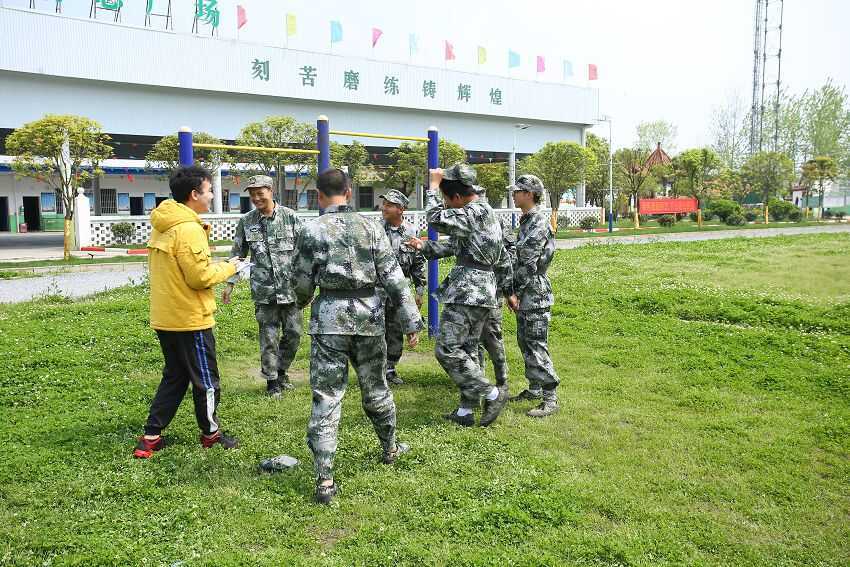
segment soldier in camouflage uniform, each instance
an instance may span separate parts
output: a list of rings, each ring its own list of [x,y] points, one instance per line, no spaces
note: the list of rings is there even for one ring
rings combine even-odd
[[[503,312],[501,295],[497,295],[498,306],[492,309],[483,325],[478,347],[478,356],[479,364],[483,371],[485,351],[489,356],[493,365],[496,383],[498,387],[504,389],[508,389],[508,368],[503,340],[502,323]],[[457,249],[456,242],[454,238],[428,244],[427,248],[428,260],[457,255]],[[501,225],[503,244],[512,264],[514,256],[515,242],[515,235],[509,223],[503,217],[497,217]],[[475,193],[482,199],[486,198],[486,191],[483,187],[475,185]]]
[[[404,275],[415,287],[415,299],[417,307],[421,308],[424,294],[427,288],[426,263],[424,256],[419,252],[404,243],[417,235],[412,227],[403,221],[403,214],[409,203],[408,197],[398,190],[391,190],[381,197],[383,201],[382,212],[383,220],[382,225]],[[385,303],[387,358],[387,382],[394,384],[402,384],[403,380],[397,375],[396,366],[402,356],[404,335],[397,314],[398,306],[379,289]]]
[[[517,340],[525,361],[525,374],[530,386],[510,400],[541,400],[540,405],[527,413],[533,417],[545,417],[559,410],[556,391],[559,380],[554,368],[548,348],[548,330],[551,319],[551,307],[554,301],[551,285],[546,273],[554,255],[555,247],[554,234],[548,218],[540,209],[540,203],[544,193],[544,187],[540,179],[532,175],[521,175],[510,189],[514,194],[515,204],[523,210],[516,246],[516,259],[514,265],[514,295],[508,300],[517,317]]]
[[[296,303],[296,298],[291,286],[291,266],[296,240],[302,228],[302,223],[293,210],[276,203],[274,199],[272,177],[258,175],[249,178],[247,189],[255,209],[242,216],[236,230],[231,255],[243,258],[250,253],[253,264],[250,274],[251,293],[255,304],[255,315],[258,323],[261,360],[261,372],[266,381],[268,395],[279,399],[282,390],[293,389],[287,373],[298,349],[302,328],[302,314]],[[229,303],[234,285],[238,280],[236,276],[228,280],[228,284],[222,295],[222,303]]]
[[[444,306],[435,351],[436,356],[441,365],[461,390],[461,402],[459,408],[444,417],[463,426],[474,425],[473,411],[484,397],[484,408],[479,424],[484,427],[496,420],[507,400],[507,391],[491,384],[486,380],[478,360],[478,345],[484,324],[493,309],[497,307],[497,291],[508,297],[511,293],[510,262],[502,243],[502,229],[493,211],[485,201],[479,199],[473,188],[476,176],[474,171],[468,164],[457,164],[445,170],[432,170],[430,188],[426,194],[426,208],[429,224],[438,231],[454,238],[456,264],[446,277],[437,292]],[[414,239],[409,243],[430,257],[433,242]],[[438,189],[442,192],[445,206],[438,196]]]
[[[384,322],[384,304],[375,289],[380,286],[398,307],[397,314],[410,345],[415,346],[423,324],[408,283],[400,268],[384,231],[375,223],[357,213],[347,204],[351,193],[348,178],[340,169],[330,169],[319,175],[317,181],[319,204],[325,214],[305,225],[299,240],[293,267],[293,287],[300,306],[306,306],[313,298],[315,288],[319,286],[319,295],[312,303],[309,330],[312,339],[310,369],[310,380],[313,394],[312,412],[307,429],[307,442],[313,454],[317,480],[316,498],[319,503],[329,503],[338,490],[333,478],[333,462],[336,451],[342,401],[347,386],[349,361],[357,374],[364,411],[371,421],[383,448],[383,461],[389,464],[408,449],[407,445],[396,442],[396,412],[392,394],[386,383],[386,348]]]

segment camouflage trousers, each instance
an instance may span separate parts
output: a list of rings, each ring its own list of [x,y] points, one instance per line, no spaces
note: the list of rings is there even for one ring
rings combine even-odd
[[[548,330],[551,319],[551,313],[548,309],[526,310],[517,312],[517,340],[524,359],[525,369],[525,375],[529,383],[529,389],[534,390],[542,389],[552,391],[559,385],[559,379],[554,368],[548,348]]]
[[[402,356],[404,340],[404,335],[400,319],[398,316],[398,308],[389,301],[385,301],[385,334],[387,354],[387,368],[394,368]]]
[[[259,327],[259,336],[261,371],[263,376],[267,381],[285,377],[298,349],[302,330],[302,313],[295,303],[287,304],[266,304],[256,303],[255,308],[255,314]]]
[[[484,325],[492,308],[457,304],[446,304],[441,314],[439,330],[435,348],[435,354],[438,362],[460,389],[461,397],[460,407],[471,409],[479,407],[481,397],[489,393],[494,386],[486,380],[478,358],[478,346]]]
[[[396,446],[396,409],[393,397],[385,379],[386,363],[386,346],[384,336],[337,335],[313,334],[311,344],[310,379],[312,390],[312,412],[307,428],[307,443],[313,454],[316,477],[320,480],[333,479],[333,461],[337,450],[338,432],[342,408],[342,402],[348,382],[349,361],[357,376],[360,388],[362,407],[370,420],[385,452],[393,451]]]
[[[502,306],[491,309],[489,314],[483,325],[482,332],[478,348],[478,357],[481,368],[484,369],[484,358],[485,348],[493,365],[496,382],[496,386],[503,386],[507,384],[507,365],[502,330]]]

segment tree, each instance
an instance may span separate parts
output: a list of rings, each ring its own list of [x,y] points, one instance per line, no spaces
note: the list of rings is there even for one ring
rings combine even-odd
[[[29,177],[45,183],[53,190],[62,203],[64,212],[64,258],[69,260],[72,237],[72,223],[77,189],[102,172],[98,164],[112,155],[109,136],[103,133],[98,122],[84,117],[71,115],[46,115],[40,119],[26,124],[9,135],[5,141],[6,151],[15,157],[12,167],[17,177]]]
[[[317,135],[316,127],[310,124],[299,122],[290,116],[270,116],[262,121],[246,124],[240,131],[236,144],[255,147],[296,148],[314,148]],[[244,174],[253,174],[276,175],[276,191],[279,202],[285,203],[284,195],[287,169],[295,173],[297,185],[302,174],[308,181],[317,166],[316,154],[301,154],[255,151],[237,151],[234,160],[244,165],[237,167]],[[303,192],[309,183],[305,182],[300,184]]]
[[[524,173],[530,173],[540,178],[549,193],[553,228],[557,228],[557,212],[560,202],[560,198],[563,192],[578,185],[585,180],[588,176],[592,176],[597,167],[596,156],[592,150],[574,142],[548,142],[539,150],[521,161],[519,169]]]
[[[778,123],[775,104],[766,106],[763,120],[764,126],[763,132],[764,138],[763,147],[782,153],[788,156],[796,166],[804,161],[810,150],[810,145],[806,137],[804,123],[804,111],[808,94],[804,93],[798,96],[790,95],[783,89],[779,94]],[[777,145],[774,149],[773,134],[778,125]]]
[[[404,142],[389,154],[394,164],[386,169],[381,183],[386,186],[399,189],[409,197],[415,186],[417,178],[427,179],[427,144],[423,142],[412,143]],[[438,155],[438,164],[440,168],[446,168],[454,164],[466,161],[466,151],[461,145],[442,138],[439,142]]]
[[[759,152],[750,157],[741,168],[741,175],[744,183],[748,185],[750,190],[758,192],[761,196],[764,207],[765,224],[769,219],[768,202],[770,198],[786,192],[789,185],[793,179],[794,165],[790,158],[784,154],[776,152]]]
[[[848,107],[848,96],[843,87],[836,87],[829,79],[826,84],[806,98],[804,111],[805,115],[804,126],[810,149],[809,155],[814,156],[830,157],[837,162],[842,162],[850,151],[848,136],[850,129],[850,107]]]
[[[355,140],[349,145],[345,145],[331,141],[330,148],[330,160],[332,167],[341,168],[346,169],[355,189],[365,182],[372,178],[374,174],[374,169],[369,163],[369,154],[364,145]]]
[[[702,206],[707,196],[708,191],[711,187],[710,182],[719,172],[721,165],[721,159],[710,147],[689,149],[683,152],[678,156],[679,174],[686,180],[689,193],[699,200],[698,218],[701,225],[701,214]]]
[[[677,128],[674,124],[661,120],[647,122],[643,122],[637,125],[636,130],[637,137],[636,148],[652,152],[658,143],[670,154],[674,153],[677,134]]]
[[[645,183],[650,174],[646,164],[649,154],[649,150],[638,148],[621,148],[614,154],[615,180],[617,185],[628,198],[634,200],[634,219],[636,229],[640,226],[638,207],[638,200]]]
[[[739,172],[735,170],[724,167],[722,167],[718,173],[712,178],[706,182],[707,187],[706,194],[708,196],[734,200],[740,203],[746,195],[746,191]]]
[[[586,178],[586,200],[596,206],[603,206],[607,201],[607,197],[609,193],[609,178],[608,163],[610,158],[608,141],[591,133],[588,133],[586,139],[586,147],[594,154],[597,166]]]
[[[748,151],[748,126],[746,109],[740,97],[739,93],[735,92],[729,96],[726,102],[713,110],[711,131],[713,138],[712,149],[716,152],[725,168],[732,170],[738,169],[742,164]]]
[[[838,175],[838,169],[835,160],[827,156],[820,156],[806,162],[802,168],[802,177],[807,188],[817,186],[818,189],[820,208],[819,218],[823,219],[824,201],[824,181],[834,181]]]
[[[146,155],[146,168],[154,170],[161,169],[172,171],[179,166],[179,144],[177,135],[169,135],[161,138]],[[209,170],[213,171],[230,158],[226,150],[215,150],[195,148],[194,155],[196,162]],[[205,132],[193,133],[193,143],[199,143],[222,144],[221,140]]]
[[[506,188],[509,182],[508,169],[506,163],[500,162],[499,163],[481,164],[474,166],[477,173],[478,184],[485,188],[488,201],[493,207],[500,207],[507,192]]]

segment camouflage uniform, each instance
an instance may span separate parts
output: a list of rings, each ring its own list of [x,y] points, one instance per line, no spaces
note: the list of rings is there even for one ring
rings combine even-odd
[[[551,308],[554,298],[550,282],[546,274],[555,252],[554,234],[547,216],[538,205],[521,216],[516,248],[516,258],[514,264],[514,289],[519,301],[519,310],[517,314],[517,340],[525,361],[525,373],[531,393],[542,390],[544,400],[555,402],[557,398],[555,390],[559,383],[548,348],[548,330],[551,319]],[[525,179],[534,176],[521,176],[517,181],[518,188],[542,194],[543,186],[535,177],[536,183],[530,182],[524,185]]]
[[[395,450],[396,411],[392,395],[385,380],[386,352],[383,302],[375,291],[378,285],[399,306],[397,311],[404,334],[419,331],[423,325],[411,291],[394,255],[385,234],[378,226],[346,205],[328,207],[319,218],[305,225],[297,244],[297,253],[293,263],[293,286],[299,305],[305,305],[312,299],[316,286],[320,288],[319,296],[312,302],[309,333],[312,337],[310,379],[313,392],[312,412],[307,429],[307,443],[313,453],[316,475],[319,480],[333,479],[333,461],[336,451],[342,400],[347,386],[349,360],[353,366],[359,381],[364,411],[371,421],[386,454]]]
[[[426,192],[426,209],[429,225],[439,232],[450,235],[454,239],[452,243],[425,241],[422,250],[426,258],[449,254],[449,246],[456,257],[456,263],[437,290],[438,297],[443,305],[435,352],[437,358],[443,368],[461,390],[461,409],[477,408],[483,395],[489,394],[493,387],[485,378],[478,360],[478,345],[484,325],[492,310],[498,308],[497,292],[507,295],[511,293],[511,265],[502,242],[502,228],[491,207],[482,199],[475,200],[460,209],[447,209],[441,202],[436,190],[430,189]],[[444,172],[444,179],[450,170],[452,176],[469,185],[474,185],[475,172],[463,163]]]
[[[393,251],[405,277],[414,285],[416,296],[423,296],[427,289],[426,261],[422,253],[403,244],[409,239],[418,236],[409,224],[403,222],[399,227],[395,227],[382,220],[381,225],[387,236]],[[378,291],[385,300],[385,305],[387,356],[387,371],[391,373],[402,356],[404,335],[398,315],[398,308],[394,301],[381,290]],[[408,204],[408,198],[402,193],[396,190],[392,190],[381,196],[384,200],[406,208]]]
[[[256,208],[242,216],[237,227],[231,252],[232,256],[246,257],[249,251],[254,265],[251,270],[250,281],[252,297],[255,303],[255,315],[258,323],[262,375],[268,381],[280,380],[282,384],[288,383],[287,373],[298,349],[302,328],[302,316],[291,286],[291,266],[296,240],[302,229],[302,223],[293,210],[277,204],[271,217],[265,217]],[[234,283],[238,279],[232,278],[228,283]]]
[[[508,371],[503,339],[502,324],[503,311],[501,294],[497,298],[498,307],[491,309],[483,325],[478,347],[478,361],[483,371],[485,351],[489,356],[493,365],[496,385],[500,387],[507,387]],[[451,238],[437,242],[428,242],[425,250],[428,254],[428,260],[456,255],[457,247],[455,239]],[[499,216],[500,223],[502,228],[503,244],[511,262],[513,262],[515,243],[515,236],[508,223]]]

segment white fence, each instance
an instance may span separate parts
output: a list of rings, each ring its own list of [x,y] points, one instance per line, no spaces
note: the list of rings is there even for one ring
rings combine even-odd
[[[105,246],[125,244],[145,244],[149,239],[152,231],[149,216],[97,216],[79,215],[77,230],[79,246]],[[241,214],[201,215],[203,220],[211,225],[211,239],[216,241],[233,239]],[[582,207],[580,208],[567,208],[559,211],[559,226],[577,226],[583,218],[590,217],[603,222],[603,210],[598,207]],[[427,221],[424,211],[408,211],[405,215],[405,220],[411,224],[417,231],[422,232],[427,229]],[[113,233],[112,228],[117,223],[128,223],[134,226],[134,234],[129,240],[120,242]],[[513,215],[517,225],[522,212],[518,209],[496,209],[497,216],[501,217],[510,222]],[[304,220],[317,217],[318,211],[299,211],[298,215]],[[381,216],[380,212],[369,211],[360,213],[379,221]],[[88,212],[88,206],[82,207],[78,205],[76,210]]]

